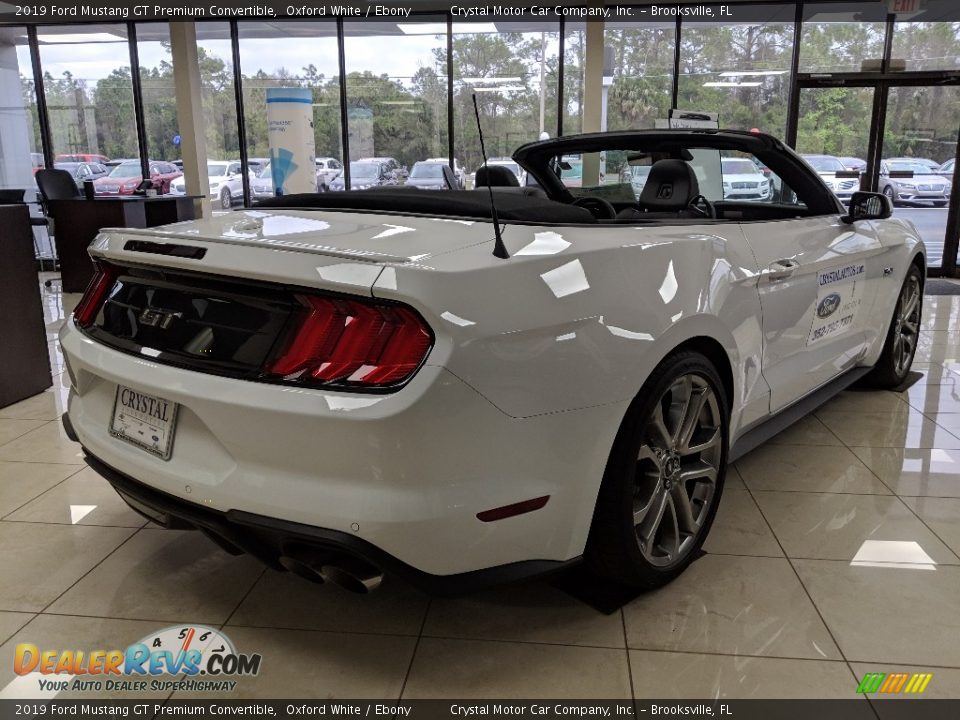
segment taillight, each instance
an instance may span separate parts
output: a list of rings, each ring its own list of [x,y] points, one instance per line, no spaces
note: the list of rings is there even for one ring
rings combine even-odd
[[[268,374],[307,385],[364,388],[381,388],[400,384],[413,375],[423,361],[432,344],[432,337],[429,329],[414,310],[401,305],[384,304],[331,297],[298,295],[297,299],[303,307],[297,325],[288,342],[267,368]]]
[[[119,274],[119,268],[106,263],[97,263],[95,273],[88,285],[80,301],[74,310],[73,317],[76,325],[84,328],[92,325],[109,292],[113,287]]]

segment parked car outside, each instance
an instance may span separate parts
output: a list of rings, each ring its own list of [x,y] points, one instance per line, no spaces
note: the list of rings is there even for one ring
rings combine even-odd
[[[374,187],[399,184],[396,170],[391,170],[386,163],[376,160],[358,160],[350,163],[351,186],[352,191]],[[344,191],[345,176],[342,172],[330,182],[329,189],[332,191]]]
[[[343,167],[341,162],[335,158],[329,157],[315,157],[317,192],[325,192],[329,190],[330,183],[342,172]]]
[[[860,158],[848,156],[840,156],[838,158],[846,169],[850,171],[864,172],[867,164],[866,161]]]
[[[96,194],[110,196],[133,194],[143,180],[141,168],[139,160],[134,159],[121,162],[112,169],[109,174],[94,181]],[[158,194],[168,194],[171,190],[171,183],[178,178],[182,177],[182,173],[171,163],[163,161],[150,161],[148,166],[150,171],[150,179]]]
[[[251,197],[254,199],[260,199],[275,196],[271,167],[268,160],[256,175],[250,182]]]
[[[950,178],[954,176],[955,159],[951,158],[946,161],[934,171],[936,174]]]
[[[392,157],[371,157],[369,158],[360,158],[360,161],[370,161],[382,163],[385,167],[387,172],[394,173],[398,183],[405,181],[409,174],[407,167],[400,164],[399,161]]]
[[[894,205],[922,203],[930,202],[936,207],[945,207],[949,201],[952,185],[949,179],[934,172],[927,164],[908,159],[890,159],[881,161],[878,189],[888,197]],[[911,177],[891,177],[891,173],[913,173]]]
[[[831,155],[811,154],[803,154],[803,159],[807,161],[825,183],[842,202],[849,202],[854,192],[860,189],[860,178],[838,178],[836,173],[849,172],[839,158]]]
[[[453,164],[453,170],[458,180],[461,190],[466,187],[466,173],[464,168],[458,160],[454,159]],[[425,162],[439,162],[447,165],[449,162],[448,158],[443,158],[437,157],[435,158],[427,158]]]
[[[95,181],[101,177],[105,177],[110,173],[110,169],[98,162],[57,162],[53,165],[56,169],[65,170],[71,174],[78,188],[82,188],[84,182],[89,181]]]
[[[940,163],[928,158],[902,157],[893,157],[885,159],[888,162],[900,162],[920,164],[930,171],[935,171],[940,167]]]
[[[55,163],[62,162],[91,163],[91,162],[103,164],[109,162],[110,158],[102,154],[90,153],[66,153],[55,155]]]
[[[730,199],[747,200],[767,200],[771,198],[772,192],[772,181],[760,171],[758,167],[749,158],[727,157],[721,157],[722,189],[724,200]]]
[[[448,163],[443,159],[434,161],[429,160],[416,162],[412,168],[405,184],[405,187],[411,187],[423,189],[433,189],[437,190],[448,189],[446,181],[443,173],[443,169]]]
[[[231,208],[234,201],[242,201],[243,195],[243,186],[240,161],[208,160],[207,165],[208,174],[209,198],[215,202],[220,208],[226,210]],[[176,195],[186,195],[185,180],[182,176],[172,183],[172,192]]]

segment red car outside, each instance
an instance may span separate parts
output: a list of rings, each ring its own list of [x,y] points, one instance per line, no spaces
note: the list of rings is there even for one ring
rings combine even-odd
[[[133,193],[143,180],[139,161],[127,161],[116,166],[108,176],[100,178],[94,182],[96,194],[105,196],[116,195],[129,195]],[[169,194],[172,181],[181,176],[182,172],[171,163],[160,161],[150,161],[150,180],[159,194]]]
[[[101,154],[83,153],[69,153],[65,154],[59,154],[55,156],[55,162],[75,162],[88,163],[93,162],[102,164],[107,162],[111,159]]]

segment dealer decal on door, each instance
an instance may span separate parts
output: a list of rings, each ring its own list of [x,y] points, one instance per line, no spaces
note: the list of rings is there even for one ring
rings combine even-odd
[[[838,335],[853,327],[861,302],[862,282],[865,278],[865,265],[861,263],[854,263],[819,272],[817,278],[818,291],[812,324],[808,337],[807,346]]]

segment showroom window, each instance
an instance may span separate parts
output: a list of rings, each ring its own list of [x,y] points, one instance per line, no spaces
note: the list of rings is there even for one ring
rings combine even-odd
[[[563,133],[567,135],[582,132],[583,122],[582,114],[584,91],[586,39],[586,26],[584,22],[568,22],[564,26],[563,120]]]
[[[601,129],[615,130],[654,127],[656,118],[667,118],[672,99],[673,73],[676,27],[676,23],[644,23],[611,21],[606,23],[604,36],[605,54],[604,83],[608,93],[606,126],[601,121]]]
[[[456,23],[453,28],[454,106],[454,126],[457,154],[469,172],[475,172],[482,162],[471,96],[476,95],[488,158],[509,157],[519,145],[537,140],[542,132],[556,135],[559,76],[559,22],[531,22],[499,23]],[[575,125],[564,132],[575,132]]]
[[[143,23],[136,27],[142,93],[147,146],[150,159],[171,161],[181,159],[180,133],[177,119],[175,89],[168,23]]]
[[[294,22],[239,22],[238,27],[242,77],[247,153],[254,171],[262,167],[270,155],[268,137],[266,94],[268,88],[281,87],[310,88],[313,92],[313,120],[316,157],[321,158],[331,157],[339,162],[342,157],[342,144],[339,105],[340,82],[338,66],[337,32],[335,21],[298,21]]]
[[[804,3],[803,8],[803,21],[800,51],[800,72],[818,73],[829,72],[856,72],[872,68],[879,70],[879,62],[883,55],[887,8],[887,2],[831,2],[827,3]]]
[[[948,21],[944,18],[956,18],[956,0],[928,0],[921,8],[921,12],[912,14],[907,21],[895,22],[892,40],[892,59],[905,61],[905,69],[909,71],[938,70],[960,70],[960,23]]]
[[[202,22],[196,24],[196,28],[204,115],[206,122],[206,142],[208,158],[218,160],[239,160],[239,137],[233,76],[232,53],[229,22]]]
[[[37,114],[36,98],[26,27],[1,27],[0,32],[0,189],[22,188],[26,190],[33,186],[33,172],[44,165]]]
[[[795,7],[791,4],[754,5],[740,14],[744,19],[735,23],[711,23],[683,22],[680,35],[680,74],[678,80],[678,107],[687,110],[719,113],[720,127],[747,130],[755,128],[779,137],[784,136],[789,103],[790,70],[794,36]]]
[[[446,19],[442,16],[420,16],[400,23],[384,21],[344,23],[344,45],[349,145],[350,158],[363,180],[352,178],[353,185],[402,183],[415,162],[429,158],[446,158],[449,152],[447,126]],[[372,164],[355,164],[359,161],[374,158],[388,158],[385,174]]]
[[[125,25],[86,25],[42,26],[38,28],[38,40],[54,158],[81,157],[91,160],[137,158],[138,144],[134,108],[128,39]]]

